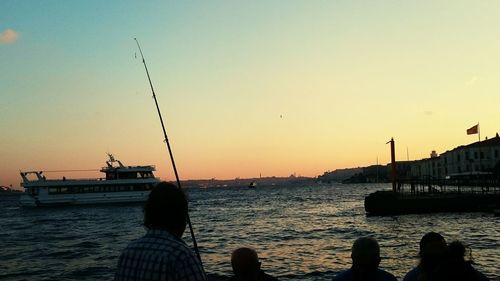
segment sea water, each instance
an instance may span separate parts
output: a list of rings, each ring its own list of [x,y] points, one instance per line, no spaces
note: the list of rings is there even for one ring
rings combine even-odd
[[[264,271],[283,280],[330,280],[337,272],[350,267],[350,248],[355,239],[362,236],[373,236],[380,242],[382,259],[380,267],[392,273],[401,280],[405,273],[417,264],[418,242],[425,233],[431,231],[441,232],[448,241],[461,240],[471,247],[476,268],[492,279],[500,278],[500,218],[488,213],[445,213],[380,217],[366,217],[363,205],[364,197],[373,191],[390,188],[387,184],[345,185],[340,184],[322,185],[312,184],[308,186],[277,186],[249,188],[194,188],[186,190],[190,203],[190,215],[205,268],[210,280],[226,280],[231,274],[230,257],[231,251],[242,246],[254,247],[259,254]],[[29,209],[19,207],[15,196],[0,197],[0,280],[112,280],[120,252],[130,240],[140,237],[145,231],[142,225],[143,213],[141,205],[108,205]],[[189,233],[185,232],[184,239],[191,246]]]

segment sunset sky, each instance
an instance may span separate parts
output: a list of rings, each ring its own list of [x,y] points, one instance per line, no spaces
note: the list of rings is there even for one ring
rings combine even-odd
[[[157,175],[164,179],[173,178],[159,122],[145,73],[133,38],[137,37],[141,43],[164,117],[181,179],[206,178],[227,179],[241,177],[304,175],[315,176],[337,168],[355,167],[388,162],[390,155],[388,139],[396,138],[397,160],[416,159],[427,157],[433,149],[439,153],[478,140],[477,135],[466,135],[466,129],[480,122],[481,137],[493,137],[500,129],[500,1],[159,1],[20,1],[2,0],[0,4],[0,185],[20,186],[19,170],[96,169],[104,165],[108,151],[127,165],[157,165]],[[46,174],[57,178],[68,174]],[[70,174],[75,177],[92,175]]]

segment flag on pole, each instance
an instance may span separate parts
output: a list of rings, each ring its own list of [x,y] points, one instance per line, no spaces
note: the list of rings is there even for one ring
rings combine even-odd
[[[479,124],[476,124],[476,125],[466,130],[468,136],[469,135],[474,134],[478,134],[478,130]]]

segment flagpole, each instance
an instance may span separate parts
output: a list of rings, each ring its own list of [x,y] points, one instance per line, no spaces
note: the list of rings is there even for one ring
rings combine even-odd
[[[480,134],[480,128],[479,121],[477,127],[478,125],[478,131],[479,143],[481,141]]]

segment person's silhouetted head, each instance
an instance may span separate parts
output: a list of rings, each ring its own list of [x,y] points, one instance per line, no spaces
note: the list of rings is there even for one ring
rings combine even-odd
[[[181,189],[171,183],[161,182],[156,185],[151,191],[144,208],[144,224],[147,229],[161,229],[166,230],[180,238],[184,232],[186,225],[188,213],[188,204],[185,195]]]
[[[478,274],[472,266],[472,258],[470,253],[462,242],[458,241],[453,241],[447,246],[443,261],[441,261],[440,266],[437,268],[434,280],[447,281],[471,281],[478,280]],[[468,257],[466,257],[468,251]]]
[[[446,258],[451,261],[456,262],[466,262],[465,255],[466,257],[466,249],[467,249],[463,243],[459,241],[454,241],[450,243],[449,244],[446,250]],[[469,253],[469,260],[471,259]]]
[[[236,280],[241,281],[256,281],[259,277],[261,264],[259,260],[258,256],[255,250],[248,248],[242,247],[244,248],[239,248],[234,251],[231,256],[231,263]]]
[[[443,257],[446,251],[446,246],[447,248],[446,242],[443,236],[438,233],[434,232],[430,232],[425,234],[420,241],[420,249],[419,254],[420,258],[420,262],[419,266],[425,269],[428,268],[434,268],[440,261]]]
[[[377,269],[381,259],[380,256],[380,249],[378,243],[374,238],[368,237],[362,237],[357,239],[354,243],[352,247],[352,251],[351,255],[352,261],[352,268],[353,272],[359,280],[363,279],[365,280],[374,275]]]

